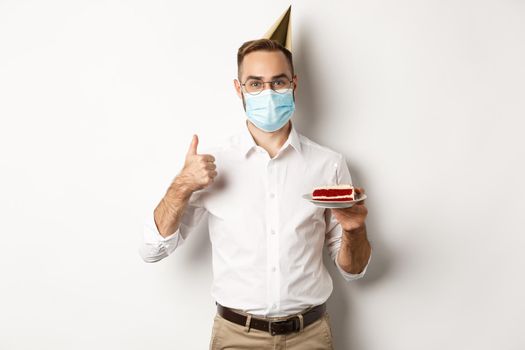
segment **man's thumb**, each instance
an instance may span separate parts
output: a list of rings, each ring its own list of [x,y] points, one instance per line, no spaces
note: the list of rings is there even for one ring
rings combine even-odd
[[[187,154],[196,155],[197,153],[198,140],[198,136],[195,134],[194,134],[188,151]]]

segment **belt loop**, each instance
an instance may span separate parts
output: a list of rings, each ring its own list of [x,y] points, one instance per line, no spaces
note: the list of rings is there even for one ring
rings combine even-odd
[[[297,316],[298,316],[300,324],[300,327],[299,332],[302,332],[304,327],[303,328],[304,324],[303,316],[300,312]]]
[[[250,331],[251,321],[251,316],[252,318],[251,314],[247,314],[247,316],[245,326],[245,331],[248,332]]]

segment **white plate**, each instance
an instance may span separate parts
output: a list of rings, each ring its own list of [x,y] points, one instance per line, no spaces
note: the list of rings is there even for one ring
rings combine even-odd
[[[323,201],[313,200],[310,192],[306,194],[302,195],[303,198],[309,201],[315,205],[319,207],[328,208],[345,208],[352,207],[355,203],[365,199],[367,198],[366,194],[358,194],[359,197],[355,200],[351,201]]]

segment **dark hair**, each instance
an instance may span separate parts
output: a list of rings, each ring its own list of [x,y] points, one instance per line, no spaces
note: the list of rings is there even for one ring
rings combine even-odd
[[[237,56],[238,76],[240,80],[241,66],[244,58],[247,54],[256,51],[279,51],[283,52],[287,59],[291,68],[292,76],[294,75],[294,70],[293,66],[292,53],[286,48],[278,42],[274,40],[266,39],[258,39],[245,42],[241,46],[238,50]]]

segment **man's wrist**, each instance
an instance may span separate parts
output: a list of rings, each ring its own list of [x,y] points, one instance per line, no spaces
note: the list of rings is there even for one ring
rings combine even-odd
[[[184,200],[188,199],[191,195],[193,191],[188,185],[181,174],[178,174],[172,182],[170,186],[169,190],[174,192],[179,199]]]
[[[351,242],[361,240],[367,240],[366,225],[363,225],[359,227],[348,231],[343,229],[343,235],[342,240],[347,242]]]
[[[340,249],[337,256],[339,266],[348,273],[356,274],[362,272],[366,265],[366,261],[370,258],[371,247],[366,234],[366,227],[364,226],[348,231],[343,230],[343,232]]]

